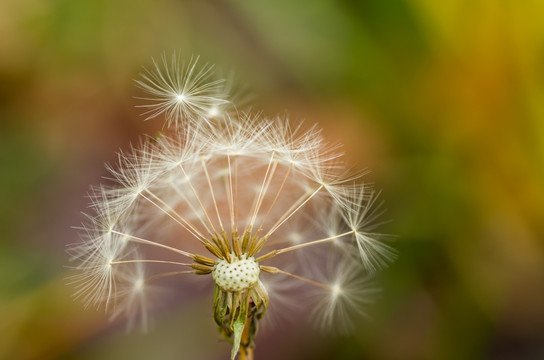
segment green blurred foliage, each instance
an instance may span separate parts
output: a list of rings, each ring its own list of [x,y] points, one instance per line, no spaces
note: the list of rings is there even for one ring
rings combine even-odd
[[[544,185],[544,3],[540,1],[479,0],[243,1],[237,0],[175,1],[120,1],[29,0],[0,2],[0,271],[4,274],[0,283],[0,359],[48,358],[85,359],[142,358],[227,358],[228,344],[216,344],[213,326],[202,310],[183,309],[158,316],[154,334],[124,336],[120,324],[112,324],[70,300],[71,289],[65,283],[67,259],[63,247],[77,240],[77,232],[69,227],[79,224],[89,184],[96,184],[104,173],[102,163],[113,159],[117,150],[144,133],[153,134],[161,125],[143,122],[135,108],[133,80],[152,56],[175,50],[198,55],[221,67],[238,69],[240,76],[255,87],[259,103],[271,114],[288,110],[292,117],[318,121],[333,140],[341,138],[351,159],[373,170],[369,178],[382,188],[387,211],[381,231],[397,235],[398,261],[379,276],[384,292],[351,338],[322,337],[300,326],[259,334],[257,358],[366,359],[539,359],[544,357]]]

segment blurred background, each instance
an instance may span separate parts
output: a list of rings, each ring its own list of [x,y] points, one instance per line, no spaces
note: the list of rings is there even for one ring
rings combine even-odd
[[[378,276],[383,292],[351,337],[326,337],[303,325],[279,322],[257,336],[256,359],[544,359],[544,78],[544,2],[539,0],[376,0],[343,1],[111,0],[0,0],[0,359],[227,359],[231,345],[219,341],[211,316],[211,298],[190,298],[182,305],[157,314],[151,333],[126,332],[122,321],[110,322],[103,312],[87,309],[71,298],[73,288],[66,285],[69,261],[64,248],[79,238],[76,229],[88,204],[85,193],[105,175],[104,162],[115,161],[116,151],[161,128],[160,121],[144,121],[136,108],[134,80],[152,57],[177,50],[189,57],[194,54],[224,69],[235,69],[241,79],[251,85],[257,97],[255,108],[269,114],[288,113],[291,118],[320,123],[329,139],[342,141],[350,161],[373,171],[367,178],[381,188],[387,211],[381,231],[395,235],[400,258]]]

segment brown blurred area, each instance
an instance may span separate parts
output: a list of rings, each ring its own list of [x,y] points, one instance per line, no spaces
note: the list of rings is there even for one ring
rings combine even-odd
[[[445,0],[279,1],[206,0],[202,1],[69,1],[0,1],[0,272],[0,359],[225,359],[229,353],[229,344],[219,342],[210,314],[212,303],[189,297],[182,305],[156,314],[154,330],[146,336],[137,332],[126,334],[121,320],[110,324],[103,312],[87,309],[70,297],[73,291],[66,283],[68,260],[64,247],[78,240],[76,229],[87,206],[86,192],[106,174],[103,163],[115,161],[116,152],[161,129],[159,121],[145,121],[135,107],[139,93],[133,82],[142,68],[165,51],[196,55],[224,69],[234,69],[243,82],[251,84],[256,95],[255,107],[270,115],[288,113],[293,120],[317,121],[330,141],[343,141],[348,160],[373,171],[367,178],[383,190],[382,197],[388,209],[380,231],[398,236],[394,244],[400,258],[378,277],[384,291],[351,337],[324,337],[304,325],[280,322],[257,336],[256,359],[544,359],[544,69],[544,1]]]

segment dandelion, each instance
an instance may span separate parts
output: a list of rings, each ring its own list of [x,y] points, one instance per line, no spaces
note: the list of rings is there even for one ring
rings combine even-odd
[[[139,85],[155,95],[155,105],[149,105],[151,118],[164,114],[167,122],[174,124],[166,133],[120,155],[117,166],[108,166],[114,185],[96,187],[91,198],[96,214],[90,216],[82,229],[82,241],[70,249],[79,272],[75,277],[78,295],[90,306],[105,303],[115,316],[121,314],[140,319],[144,326],[148,323],[149,296],[159,284],[170,278],[195,275],[211,278],[214,288],[211,304],[220,335],[233,343],[231,358],[252,359],[258,325],[274,298],[274,283],[290,279],[313,288],[312,294],[321,298],[311,316],[322,327],[330,328],[337,320],[343,333],[353,327],[353,316],[364,313],[364,307],[374,291],[363,272],[371,273],[385,266],[395,255],[386,238],[373,232],[376,203],[375,191],[356,175],[349,175],[344,168],[337,145],[328,144],[316,127],[304,130],[301,125],[294,126],[285,118],[268,119],[241,113],[227,116],[220,122],[210,121],[214,114],[205,111],[216,99],[208,93],[221,82],[208,82],[210,67],[197,70],[195,61],[184,67],[175,56],[172,64],[164,63],[145,75]],[[180,90],[186,89],[183,106],[173,101]],[[284,293],[281,304],[289,306]],[[265,273],[275,281],[263,279]]]

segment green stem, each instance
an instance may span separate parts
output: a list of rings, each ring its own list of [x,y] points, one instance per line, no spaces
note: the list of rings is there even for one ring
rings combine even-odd
[[[251,321],[250,317],[248,317],[242,335],[239,354],[239,360],[254,360],[254,353],[253,348],[248,346],[250,341],[250,331]]]

